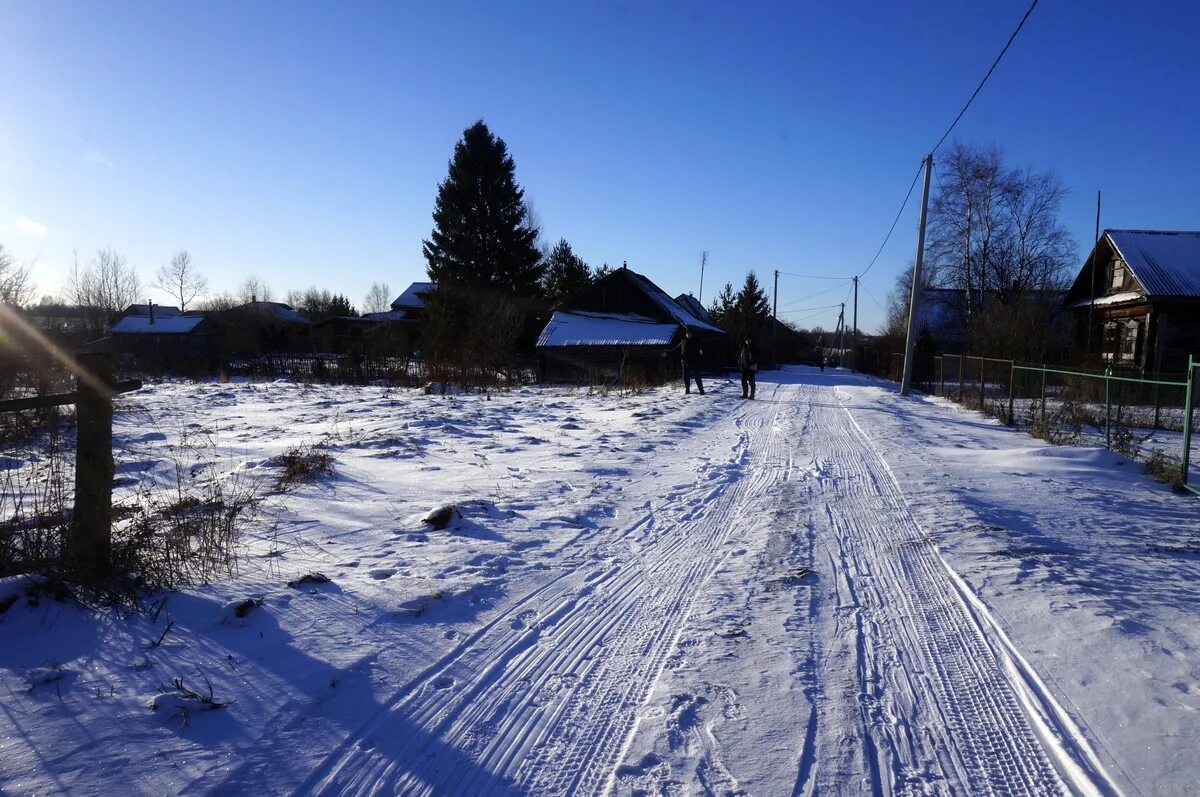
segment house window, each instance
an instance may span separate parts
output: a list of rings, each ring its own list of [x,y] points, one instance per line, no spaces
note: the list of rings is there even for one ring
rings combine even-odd
[[[1140,329],[1140,323],[1136,321],[1128,321],[1121,329],[1121,337],[1119,355],[1120,361],[1126,363],[1135,363],[1137,358]]]
[[[1118,291],[1124,286],[1125,280],[1125,266],[1123,262],[1117,258],[1112,261],[1112,276],[1110,288],[1113,292]]]
[[[1119,349],[1120,341],[1120,331],[1118,325],[1114,322],[1106,322],[1103,327],[1103,340],[1101,354],[1103,361],[1112,361],[1114,358],[1114,353]]]

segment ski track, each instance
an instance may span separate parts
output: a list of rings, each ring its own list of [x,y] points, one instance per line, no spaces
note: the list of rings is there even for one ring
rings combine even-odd
[[[703,585],[723,562],[722,548],[748,496],[760,495],[782,476],[787,444],[778,416],[795,409],[768,400],[740,406],[733,416],[740,436],[727,461],[711,462],[702,446],[694,451],[698,467],[694,483],[651,501],[643,514],[612,536],[598,534],[577,565],[519,599],[416,680],[321,766],[299,790],[327,794],[482,794],[515,791],[538,794],[596,794],[606,790],[637,724],[637,711],[657,679]]]
[[[637,730],[639,713],[688,622],[696,598],[725,561],[724,544],[753,499],[778,494],[778,513],[793,512],[792,560],[807,562],[822,580],[798,599],[786,626],[800,638],[794,675],[811,704],[811,715],[797,718],[796,793],[1030,795],[1116,793],[1082,733],[920,528],[887,464],[844,404],[850,397],[830,387],[803,385],[764,386],[763,401],[742,405],[731,415],[739,440],[720,462],[700,445],[681,449],[695,466],[695,480],[663,496],[649,496],[639,514],[617,530],[579,539],[565,569],[511,604],[419,676],[317,769],[299,791],[326,794],[599,794],[610,790]],[[709,795],[739,792],[735,762],[725,762],[712,728],[686,722],[699,705],[682,707],[674,733],[690,755],[703,759],[692,788]],[[791,465],[808,457],[813,466],[800,473]]]
[[[945,563],[933,542],[922,533],[885,461],[845,405],[846,393],[828,402],[830,390],[801,386],[801,403],[813,407],[809,438],[801,441],[814,463],[808,488],[810,518],[832,574],[832,633],[821,633],[822,623],[810,624],[818,660],[815,751],[806,751],[795,793],[840,793],[856,779],[872,794],[966,794],[979,795],[1108,794],[1116,792],[1081,734],[1005,638],[985,608]],[[844,732],[857,725],[858,739]]]

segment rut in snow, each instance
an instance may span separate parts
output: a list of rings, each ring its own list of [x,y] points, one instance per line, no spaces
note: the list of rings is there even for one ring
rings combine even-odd
[[[741,426],[738,443],[723,461],[714,461],[699,437],[686,453],[700,465],[692,485],[656,500],[616,534],[599,540],[575,560],[579,563],[515,602],[406,688],[395,701],[343,746],[310,779],[306,789],[329,794],[407,793],[490,793],[512,788],[539,794],[593,794],[605,791],[637,721],[637,712],[660,673],[697,595],[722,561],[722,548],[747,498],[771,489],[783,470],[761,464],[782,462],[787,443],[782,415],[795,411],[791,405],[760,403],[739,408],[733,420]]]
[[[808,484],[809,520],[816,532],[817,557],[825,554],[832,588],[822,609],[826,621],[813,623],[816,681],[814,749],[804,751],[796,793],[835,793],[857,780],[878,794],[963,792],[973,794],[1026,795],[1115,792],[1082,735],[1006,639],[917,525],[886,463],[851,414],[832,399],[833,389],[800,388],[813,415],[809,436],[800,442],[814,464]]]

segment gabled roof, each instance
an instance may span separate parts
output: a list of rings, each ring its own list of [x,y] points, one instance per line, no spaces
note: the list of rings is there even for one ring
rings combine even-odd
[[[711,323],[711,319],[707,310],[698,299],[697,299],[689,293],[675,297],[675,301],[688,312],[695,317],[706,323]]]
[[[138,315],[128,315],[115,322],[111,328],[111,334],[143,334],[174,335],[187,334],[192,332],[206,320],[203,316],[185,316],[179,315],[164,317],[154,317]]]
[[[1200,232],[1132,230],[1106,230],[1105,235],[1145,290],[1148,297],[1200,297]]]
[[[414,282],[391,303],[391,307],[395,310],[420,309],[424,307],[423,295],[436,291],[436,284],[431,282]]]
[[[642,316],[627,314],[555,311],[537,341],[537,347],[659,345],[669,345],[678,330],[678,324],[657,322]]]
[[[141,304],[132,304],[124,312],[123,316],[148,316],[163,317],[178,316],[182,313],[179,308],[172,306]]]
[[[622,271],[654,301],[659,305],[664,312],[678,323],[697,330],[718,334],[724,334],[723,330],[717,328],[697,317],[679,304],[658,286],[646,277],[624,267]]]
[[[233,313],[250,313],[279,322],[307,325],[311,323],[308,318],[292,309],[289,305],[277,302],[258,301],[242,304],[226,312]]]

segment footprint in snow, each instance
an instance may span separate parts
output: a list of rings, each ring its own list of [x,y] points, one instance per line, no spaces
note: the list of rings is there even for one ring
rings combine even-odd
[[[433,685],[435,689],[444,690],[452,688],[455,684],[454,677],[443,675],[434,680]]]
[[[369,575],[376,580],[385,580],[390,578],[395,575],[396,570],[391,568],[381,568],[377,569],[373,569],[369,571]]]

